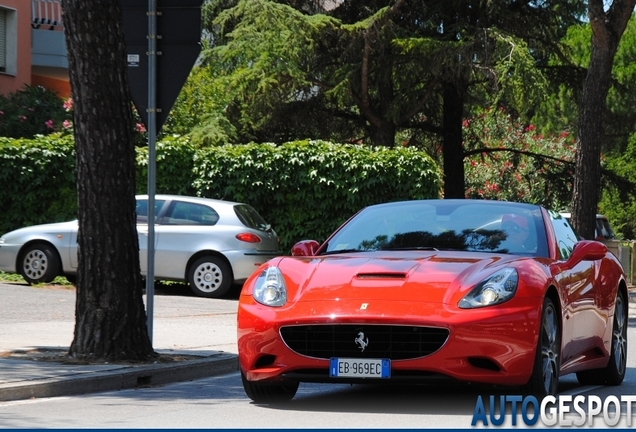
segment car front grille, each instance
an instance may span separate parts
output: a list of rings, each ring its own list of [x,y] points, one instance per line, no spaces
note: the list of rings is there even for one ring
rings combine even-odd
[[[316,358],[328,359],[333,357],[352,358],[382,358],[394,360],[402,360],[422,357],[433,353],[442,347],[449,335],[449,331],[443,328],[397,325],[350,324],[328,325],[311,325],[285,326],[280,329],[281,337],[288,347],[299,354]]]

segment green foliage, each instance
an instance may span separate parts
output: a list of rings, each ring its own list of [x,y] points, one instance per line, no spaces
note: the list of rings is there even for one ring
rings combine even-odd
[[[547,86],[547,79],[542,70],[537,68],[536,61],[527,43],[521,39],[491,30],[491,36],[494,40],[495,53],[494,58],[494,70],[496,71],[497,83],[495,87],[500,89],[495,102],[504,101],[518,112],[524,113],[530,110],[540,102],[545,94]]]
[[[570,27],[562,43],[566,46],[567,57],[553,62],[555,87],[545,95],[543,102],[538,106],[532,121],[542,133],[559,133],[559,131],[567,131],[576,136],[578,127],[578,105],[585,75],[590,58],[592,32],[589,23]],[[614,60],[612,72],[613,78],[611,87],[607,97],[607,110],[604,120],[606,132],[603,144],[603,152],[609,152],[613,150],[624,151],[631,133],[636,129],[636,113],[633,108],[636,103],[636,16],[632,16],[622,37]]]
[[[74,284],[71,283],[66,277],[62,276],[58,276],[51,282],[47,284],[38,284],[32,285],[33,288],[44,287],[53,285],[62,286],[68,289],[73,289]],[[0,271],[0,281],[13,282],[22,283],[26,283],[25,279],[19,274],[13,273],[8,273]]]
[[[0,138],[0,200],[3,206],[3,211],[0,216],[0,233],[23,226],[51,222],[70,220],[76,217],[77,203],[75,181],[75,156],[73,138],[69,135],[54,134],[47,136],[37,136],[33,139],[18,139]]]
[[[315,46],[319,44],[320,32],[335,25],[335,20],[324,15],[305,15],[288,6],[265,0],[238,1],[235,7],[223,11],[214,19],[213,26],[220,29],[221,38],[227,42],[204,53],[205,65],[221,64],[225,73],[217,75],[221,85],[232,98],[234,112],[225,113],[232,118],[235,128],[245,136],[255,138],[254,131],[265,128],[281,105],[311,97],[312,80],[311,71],[314,61]],[[218,122],[219,116],[209,118]]]
[[[202,146],[221,145],[236,142],[236,131],[225,115],[225,108],[230,101],[225,87],[220,79],[221,73],[218,69],[217,62],[211,62],[209,66],[195,66],[191,72],[162,128],[161,137],[173,135],[191,135],[193,140]]]
[[[636,239],[636,220],[633,215],[636,214],[636,190],[607,185],[604,189],[599,205],[599,212],[607,216],[615,232],[619,238],[628,239]],[[636,183],[636,133],[633,133],[628,142],[626,150],[621,155],[613,155],[607,158],[607,167],[616,174],[624,177],[634,183]]]
[[[465,122],[465,134],[470,156],[466,158],[466,196],[470,198],[479,198],[529,202],[543,205],[551,209],[560,210],[570,205],[575,147],[573,139],[566,133],[556,136],[545,136],[538,133],[533,125],[525,126],[521,125],[502,109],[495,109],[485,111]]]
[[[0,271],[0,281],[17,282],[24,283],[26,282],[22,276],[18,274],[12,273],[7,273]]]
[[[286,142],[298,139],[325,139],[337,142],[361,142],[394,147],[406,135],[410,145],[426,148],[443,135],[444,124],[442,117],[443,91],[450,84],[464,95],[465,110],[502,103],[524,115],[531,115],[538,101],[544,98],[547,79],[540,64],[559,51],[558,43],[568,25],[577,20],[584,6],[576,0],[483,2],[478,0],[455,2],[444,0],[405,3],[380,1],[346,2],[328,11],[321,8],[322,3],[311,0],[209,0],[203,5],[204,27],[211,36],[203,52],[204,64],[219,67],[215,79],[224,83],[229,103],[210,118],[212,132],[224,116],[233,127],[239,142]]]
[[[381,202],[439,197],[441,176],[434,162],[423,153],[411,148],[388,149],[380,147],[373,148],[355,145],[342,145],[319,141],[297,141],[278,146],[263,144],[217,147],[197,153],[195,163],[196,187],[203,196],[250,203],[274,228],[281,237],[281,249],[287,253],[295,242],[309,237],[321,241],[347,219],[364,206]]]
[[[168,137],[156,143],[155,149],[156,157],[156,176],[155,183],[156,193],[163,193],[187,195],[196,195],[196,190],[192,187],[195,178],[193,172],[195,149],[187,137]],[[137,171],[136,176],[136,190],[138,194],[145,194],[148,190],[148,147],[136,147],[136,156]]]
[[[634,108],[636,104],[636,16],[632,16],[623,34],[615,56],[612,71],[613,78],[612,85],[607,97],[607,103],[608,111],[605,121],[606,132],[605,151],[616,149],[621,152],[626,149],[632,133],[636,130],[636,112]]]
[[[25,85],[24,89],[19,91],[0,96],[0,136],[16,138],[32,138],[39,133],[43,135],[64,130],[64,122],[71,120],[71,114],[63,107],[64,101],[53,92],[40,86],[33,87]]]

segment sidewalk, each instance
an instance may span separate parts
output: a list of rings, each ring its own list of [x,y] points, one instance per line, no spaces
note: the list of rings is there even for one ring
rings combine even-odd
[[[218,351],[191,353],[185,351],[181,360],[140,365],[122,364],[96,364],[88,365],[64,363],[58,359],[65,351],[42,348],[28,352],[20,351],[0,357],[0,401],[6,401],[72,395],[162,385],[174,382],[186,381],[218,375],[238,370],[238,362],[235,354]]]
[[[78,364],[64,361],[73,337],[75,290],[35,288],[24,285],[0,282],[0,402],[5,401],[72,395],[150,386],[158,386],[173,382],[186,381],[238,371],[236,343],[236,300],[220,300],[171,295],[154,297],[155,311],[153,319],[153,347],[162,360],[152,364]]]

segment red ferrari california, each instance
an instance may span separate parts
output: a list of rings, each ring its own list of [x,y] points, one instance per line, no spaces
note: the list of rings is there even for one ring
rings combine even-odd
[[[348,383],[411,382],[443,377],[462,381],[518,386],[526,393],[540,397],[556,393],[559,377],[574,372],[582,384],[620,385],[626,372],[628,291],[625,276],[618,259],[600,242],[579,240],[568,222],[560,214],[535,205],[483,200],[423,200],[378,204],[359,211],[323,243],[304,240],[293,247],[291,256],[277,257],[261,267],[245,282],[238,304],[238,351],[243,384],[248,397],[259,402],[275,402],[293,399],[300,382],[344,382]]]

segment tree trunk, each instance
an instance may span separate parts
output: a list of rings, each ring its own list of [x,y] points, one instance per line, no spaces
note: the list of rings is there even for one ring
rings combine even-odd
[[[76,326],[69,354],[75,358],[97,360],[147,360],[156,356],[148,335],[142,293],[135,211],[135,153],[133,137],[133,117],[127,77],[126,54],[123,31],[123,18],[120,0],[62,0],[64,29],[68,53],[70,81],[74,106],[74,132],[76,155],[79,230],[78,237],[79,259],[76,307]]]
[[[395,139],[396,129],[394,124],[388,121],[382,121],[378,127],[371,125],[371,139],[374,145],[380,146],[384,146],[389,148],[393,148],[395,143]]]
[[[443,158],[444,180],[444,198],[448,199],[455,198],[465,198],[465,184],[464,155],[462,133],[463,93],[454,83],[447,83],[444,88],[443,95],[444,104],[443,107]]]
[[[575,174],[572,201],[572,224],[579,236],[592,240],[595,236],[595,218],[600,192],[600,163],[601,145],[603,137],[603,114],[605,110],[607,95],[611,82],[613,60],[619,43],[635,5],[636,0],[614,0],[607,12],[604,11],[603,0],[589,0],[588,4],[590,24],[592,29],[591,58],[584,84],[579,111],[579,137],[575,161]]]

